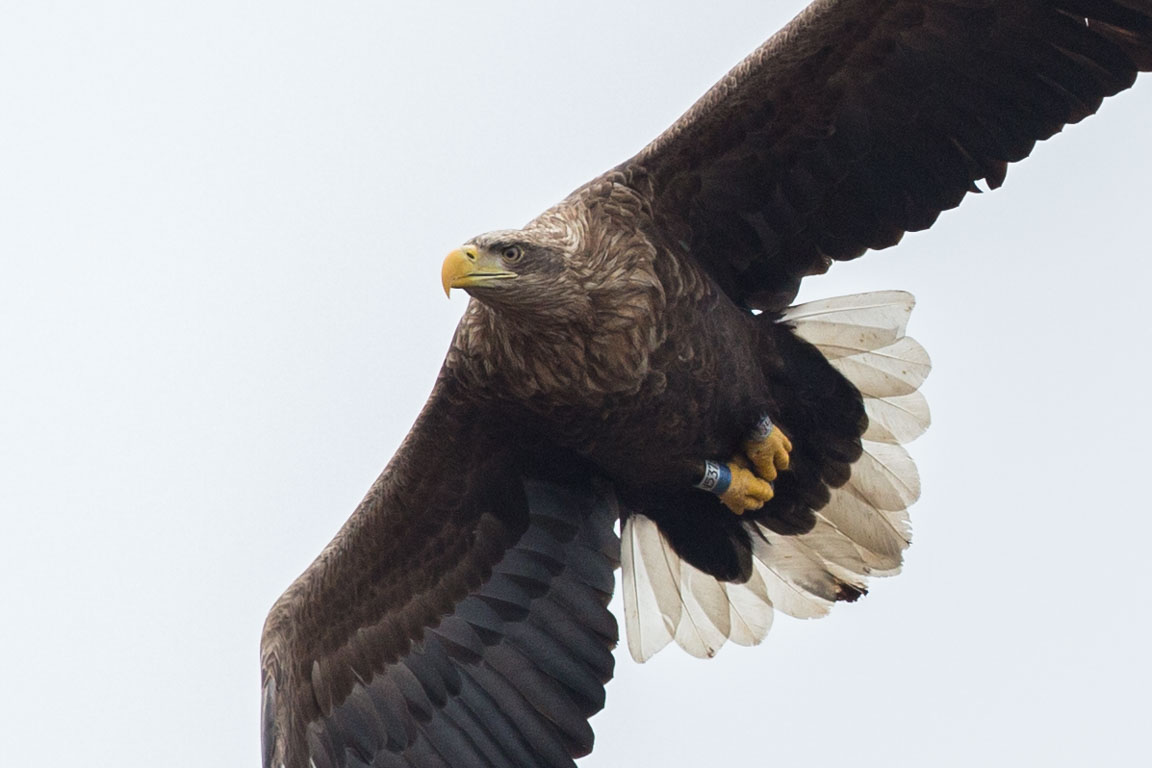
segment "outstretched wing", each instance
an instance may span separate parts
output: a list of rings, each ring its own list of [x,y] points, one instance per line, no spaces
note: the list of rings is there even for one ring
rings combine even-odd
[[[617,624],[607,609],[620,547],[612,528],[617,512],[610,495],[598,491],[589,472],[544,446],[528,447],[478,412],[448,374],[444,374],[401,449],[334,540],[275,604],[266,622],[262,643],[264,767],[291,768],[486,766],[573,766],[572,758],[591,751],[593,737],[587,719],[604,706],[604,684],[612,677]]]
[[[1152,70],[1152,3],[1147,0],[818,0],[733,70],[662,135],[622,167],[648,188],[660,228],[704,264],[732,299],[749,307],[780,310],[793,300],[801,277],[826,271],[830,263],[896,244],[905,232],[929,228],[941,211],[955,207],[980,178],[994,189],[1004,181],[1007,164],[1027,157],[1036,142],[1097,111],[1103,99],[1132,85],[1138,71]]]

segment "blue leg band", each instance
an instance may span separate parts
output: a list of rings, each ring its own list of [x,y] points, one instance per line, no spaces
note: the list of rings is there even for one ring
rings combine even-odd
[[[773,424],[769,417],[765,414],[753,429],[749,435],[749,440],[759,442],[767,438],[774,428]]]
[[[731,484],[732,478],[731,472],[727,465],[707,460],[704,465],[703,477],[694,487],[713,493],[718,496],[726,492]]]

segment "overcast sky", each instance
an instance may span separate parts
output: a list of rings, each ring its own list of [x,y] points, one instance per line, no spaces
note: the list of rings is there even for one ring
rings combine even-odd
[[[466,298],[444,299],[438,280],[442,255],[477,232],[518,225],[653,138],[724,72],[801,8],[802,2],[486,2],[482,3],[64,2],[0,0],[0,659],[0,760],[11,767],[68,761],[120,768],[258,765],[258,636],[268,606],[334,534],[393,452],[426,397]],[[909,329],[931,352],[936,367],[925,388],[936,423],[914,447],[925,493],[912,511],[916,534],[904,573],[818,623],[780,619],[765,644],[700,662],[671,647],[641,667],[622,651],[587,766],[1066,766],[1135,764],[1149,755],[1150,628],[1148,587],[1150,438],[1148,285],[1152,282],[1152,77],[1014,166],[1003,190],[968,200],[929,231],[806,283],[804,298],[903,287],[920,299]]]

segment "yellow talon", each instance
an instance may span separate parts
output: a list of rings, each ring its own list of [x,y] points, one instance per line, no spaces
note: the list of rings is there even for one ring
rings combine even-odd
[[[746,511],[751,511],[759,509],[774,496],[774,491],[771,485],[746,468],[737,459],[727,464],[732,477],[730,484],[723,494],[718,497],[735,515],[741,515]]]
[[[757,475],[768,481],[775,481],[779,472],[787,470],[790,464],[789,452],[793,449],[790,441],[778,427],[773,426],[768,435],[761,439],[743,442],[743,450],[755,468]]]

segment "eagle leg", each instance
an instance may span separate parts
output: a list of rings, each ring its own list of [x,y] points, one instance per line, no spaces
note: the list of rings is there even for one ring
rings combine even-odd
[[[741,444],[741,448],[726,465],[705,460],[701,478],[694,487],[713,493],[736,515],[759,509],[774,496],[773,483],[780,472],[788,469],[790,461],[791,442],[780,429],[774,426],[768,417],[764,417]]]
[[[773,424],[768,417],[763,417],[742,445],[743,452],[751,463],[759,477],[769,482],[775,481],[780,471],[787,470],[790,464],[791,441]]]
[[[771,483],[759,477],[748,467],[746,458],[738,455],[726,465],[731,474],[731,481],[727,489],[718,497],[735,515],[741,515],[746,511],[758,510],[774,496],[774,490]]]
[[[755,474],[747,458],[742,454],[736,454],[729,463],[722,464],[709,460],[704,462],[702,478],[694,487],[713,493],[735,514],[740,515],[747,511],[759,510],[775,494],[772,485]]]

